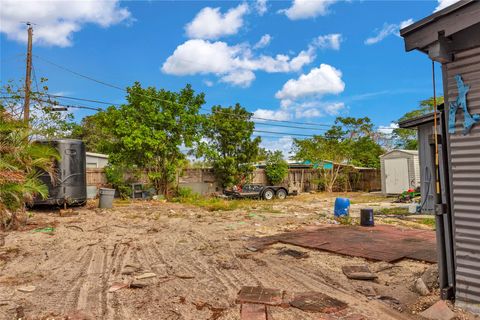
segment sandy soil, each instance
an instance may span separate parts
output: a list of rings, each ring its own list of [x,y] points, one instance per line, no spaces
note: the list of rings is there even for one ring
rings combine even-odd
[[[412,289],[413,283],[430,265],[422,262],[405,260],[392,265],[278,244],[262,252],[251,252],[244,247],[249,237],[269,235],[305,226],[332,222],[331,215],[334,197],[322,195],[303,195],[282,201],[252,201],[250,207],[226,212],[212,212],[190,205],[155,202],[118,203],[113,210],[101,210],[87,207],[68,210],[60,217],[58,211],[35,212],[28,225],[21,230],[0,234],[5,243],[0,248],[0,319],[226,319],[240,319],[239,306],[234,302],[241,286],[261,286],[285,290],[289,292],[320,291],[347,303],[349,307],[336,317],[341,318],[352,314],[361,315],[366,319],[421,319],[416,313],[432,305],[439,295],[434,291],[431,296],[421,297]],[[342,264],[367,264],[380,276],[376,281],[348,280],[341,271]],[[297,309],[274,307],[271,311],[275,320],[290,319],[319,319],[319,314],[303,312]],[[373,206],[392,206],[384,198],[357,196],[352,208],[353,214],[369,200]],[[278,254],[286,247],[309,253],[308,258],[300,259]],[[128,283],[132,282],[142,288],[124,288],[110,293],[113,283]],[[37,232],[48,225],[55,228],[53,232]],[[155,273],[153,277],[134,280],[145,273]]]

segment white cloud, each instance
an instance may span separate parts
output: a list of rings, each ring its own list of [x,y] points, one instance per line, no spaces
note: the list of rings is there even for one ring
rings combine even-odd
[[[204,7],[195,17],[192,22],[188,23],[185,28],[187,34],[190,38],[211,39],[216,39],[222,36],[232,35],[237,33],[244,23],[243,16],[249,12],[249,8],[248,4],[244,3],[236,7],[229,9],[226,13],[222,14],[219,8]]]
[[[205,79],[204,81],[203,79],[203,83],[208,87],[212,87],[214,84],[214,82],[210,80]]]
[[[339,115],[342,111],[346,110],[346,106],[343,102],[339,102],[327,103],[316,100],[310,101],[292,104],[289,108],[295,112],[295,116],[297,119],[304,118],[310,118],[326,116],[335,116]]]
[[[398,33],[398,25],[394,24],[384,24],[384,26],[378,32],[376,36],[368,38],[365,40],[365,44],[370,45],[375,44],[381,41],[390,35]]]
[[[401,22],[399,27],[401,28],[399,29],[402,29],[414,23],[414,20],[411,18],[410,18],[406,20]]]
[[[378,129],[379,132],[387,135],[391,135],[394,129],[395,129],[399,128],[398,124],[393,122],[388,125],[380,125]]]
[[[272,39],[272,37],[268,34],[266,34],[261,37],[261,39],[252,47],[255,49],[263,48],[269,45]]]
[[[257,109],[254,113],[254,117],[261,118],[263,118],[259,120],[267,119],[270,120],[287,120],[291,119],[291,117],[290,113],[285,110],[275,110],[261,109]]]
[[[340,43],[342,42],[342,38],[341,34],[327,34],[329,35],[324,35],[320,36],[315,39],[314,38],[313,44],[321,48],[337,50],[341,49],[340,48]]]
[[[287,55],[278,54],[274,57],[265,55],[255,56],[248,45],[240,45],[230,46],[226,43],[221,41],[213,42],[200,39],[193,39],[185,42],[177,47],[171,56],[167,58],[162,67],[162,71],[168,74],[177,75],[214,74],[221,78],[221,81],[230,83],[234,85],[247,86],[255,79],[254,71],[262,71],[270,73],[299,71],[303,66],[312,62],[315,57],[315,49],[311,46],[306,50],[301,51],[297,56],[291,58]]]
[[[312,18],[319,16],[323,16],[329,13],[327,8],[339,0],[293,0],[293,4],[290,8],[279,11],[286,15],[290,20],[296,20]]]
[[[321,64],[320,67],[312,69],[308,74],[303,74],[297,79],[291,79],[286,82],[281,90],[276,93],[276,98],[289,101],[295,100],[301,98],[316,96],[316,97],[328,94],[337,94],[343,92],[345,84],[342,80],[342,73],[337,69],[327,64]]]
[[[222,77],[221,80],[222,82],[229,83],[235,86],[246,87],[250,86],[251,82],[255,79],[255,75],[252,71],[248,70],[235,70],[230,73]]]
[[[293,156],[292,152],[293,142],[293,138],[290,136],[286,135],[284,136],[278,136],[280,137],[276,139],[274,138],[262,138],[262,142],[261,142],[260,146],[270,151],[274,151],[278,150],[282,151],[283,154],[285,159],[287,159]]]
[[[346,108],[345,104],[341,102],[336,102],[338,103],[333,103],[326,105],[324,109],[327,114],[333,116],[339,115],[341,111],[345,109]]]
[[[435,12],[436,12],[445,8],[461,0],[438,0],[438,5],[434,11]]]
[[[268,11],[267,2],[267,0],[256,0],[255,7],[256,10],[259,15],[262,16]]]
[[[413,23],[413,19],[410,18],[397,24],[389,24],[385,23],[381,29],[377,30],[377,34],[374,36],[366,39],[364,42],[367,45],[372,45],[382,41],[383,40],[387,37],[391,35],[393,35],[400,36],[399,31],[400,29],[405,27]]]
[[[2,0],[0,14],[0,32],[5,33],[9,39],[23,42],[27,42],[27,37],[26,28],[24,22],[28,21],[34,23],[34,34],[33,41],[38,44],[65,47],[73,45],[73,33],[80,31],[85,24],[95,24],[105,28],[121,22],[131,20],[131,14],[127,8],[121,7],[118,0],[90,0],[78,1],[56,0],[44,1],[22,0]]]

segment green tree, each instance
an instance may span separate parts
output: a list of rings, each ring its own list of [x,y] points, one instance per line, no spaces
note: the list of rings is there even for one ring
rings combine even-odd
[[[74,117],[72,113],[64,111],[53,111],[52,108],[60,104],[48,95],[48,87],[46,78],[41,78],[39,82],[31,93],[30,98],[30,119],[29,123],[36,137],[46,139],[61,138],[69,136],[74,125],[73,121]],[[0,107],[7,111],[10,116],[16,120],[23,120],[23,105],[25,89],[22,81],[16,82],[11,80],[2,86],[3,95],[0,98]]]
[[[246,111],[238,102],[234,107],[229,107],[213,106],[210,115],[206,116],[203,128],[203,135],[205,140],[200,143],[196,150],[197,157],[203,157],[212,164],[216,175],[223,187],[229,187],[240,183],[246,179],[254,170],[253,163],[257,160],[261,139],[258,137],[252,139],[254,124],[251,120],[252,114]]]
[[[47,146],[31,142],[33,132],[27,127],[23,121],[17,120],[4,109],[0,106],[0,221],[2,228],[9,228],[18,224],[18,215],[25,211],[25,203],[32,202],[35,196],[45,198],[48,194],[48,187],[39,180],[41,174],[48,173],[53,180],[55,172],[54,162],[60,158],[56,150]]]
[[[413,129],[408,129],[398,128],[393,130],[393,138],[395,142],[396,147],[409,150],[418,150],[417,130]],[[403,121],[418,117],[432,112],[434,111],[434,98],[432,97],[425,100],[420,101],[419,106],[417,109],[405,113],[402,117],[397,120],[397,123]],[[445,97],[441,96],[437,98],[437,105],[444,103],[444,98]]]
[[[93,115],[84,117],[79,124],[74,124],[69,138],[79,139],[84,141],[87,151],[93,152],[104,153],[108,154],[111,150],[111,148],[115,141],[115,138],[113,132],[109,126],[109,119],[114,113],[115,109],[108,109],[102,112],[99,112]]]
[[[278,150],[273,152],[267,152],[266,161],[265,173],[271,185],[276,185],[282,183],[288,174],[288,163],[284,160],[282,151]]]
[[[369,118],[338,117],[333,126],[322,135],[317,135],[308,139],[294,139],[293,150],[295,160],[306,161],[312,163],[320,168],[321,182],[324,186],[326,191],[331,192],[341,173],[341,169],[347,165],[361,166],[379,168],[379,157],[383,152],[381,146],[372,138],[373,134],[373,125]],[[325,162],[329,164],[324,168]]]
[[[112,106],[107,109],[100,117],[105,121],[105,132],[113,136],[107,148],[109,155],[109,162],[115,165],[146,170],[149,179],[156,191],[167,195],[170,184],[174,181],[179,168],[184,164],[186,157],[181,147],[191,148],[200,139],[199,130],[202,119],[198,112],[205,101],[203,93],[196,94],[189,84],[178,92],[169,91],[162,89],[158,90],[153,87],[143,88],[137,81],[133,86],[128,88],[127,103],[117,108]]]

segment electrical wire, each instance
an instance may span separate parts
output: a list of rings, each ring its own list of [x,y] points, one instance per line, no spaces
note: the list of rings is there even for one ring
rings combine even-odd
[[[114,89],[119,90],[123,92],[133,94],[122,87],[100,80],[98,80],[90,76],[85,75],[63,66],[44,58],[37,55],[33,55],[43,61],[56,67],[60,69],[73,74],[80,77]],[[306,122],[300,122],[284,120],[280,120],[264,118],[263,117],[249,116],[253,118],[260,120],[278,122],[283,122],[295,124],[322,126],[323,127],[329,127],[333,124],[318,123]],[[158,101],[165,102],[182,106],[186,105],[162,99],[148,95],[143,94],[139,93],[132,93],[137,95],[146,97]],[[220,112],[223,113],[229,113],[227,112]],[[233,115],[237,117],[239,115]]]

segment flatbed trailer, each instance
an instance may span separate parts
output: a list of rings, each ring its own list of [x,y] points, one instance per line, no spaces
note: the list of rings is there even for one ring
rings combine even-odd
[[[245,184],[241,189],[237,190],[228,190],[224,191],[225,195],[231,198],[238,198],[236,199],[245,198],[255,198],[267,200],[272,200],[273,198],[284,199],[289,195],[296,195],[296,192],[290,192],[286,187],[282,186],[267,186],[259,184]]]

